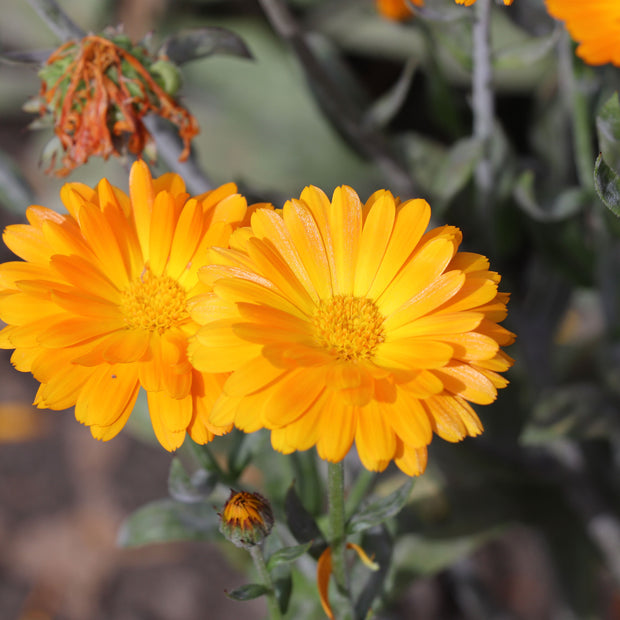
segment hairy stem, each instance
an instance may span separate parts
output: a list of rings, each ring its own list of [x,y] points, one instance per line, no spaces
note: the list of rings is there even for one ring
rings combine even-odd
[[[273,583],[265,562],[262,547],[262,545],[254,545],[249,548],[249,552],[253,560],[254,564],[262,582],[269,590],[266,595],[269,612],[269,616],[270,620],[280,620],[282,617],[275,594]]]

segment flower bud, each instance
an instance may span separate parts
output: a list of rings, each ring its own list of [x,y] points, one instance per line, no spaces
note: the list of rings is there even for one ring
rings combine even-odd
[[[258,493],[238,492],[231,489],[231,493],[220,516],[220,531],[226,538],[238,547],[248,548],[261,543],[271,531],[274,521],[272,509],[267,499]]]

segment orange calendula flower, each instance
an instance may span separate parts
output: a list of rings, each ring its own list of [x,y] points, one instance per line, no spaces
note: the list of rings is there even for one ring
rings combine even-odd
[[[180,159],[186,159],[189,154],[190,141],[200,131],[194,117],[174,100],[170,91],[176,88],[176,80],[164,79],[177,68],[162,59],[151,58],[143,46],[133,46],[128,38],[120,35],[109,39],[102,36],[90,35],[79,41],[69,41],[52,53],[40,73],[42,84],[38,99],[40,113],[44,116],[50,114],[53,120],[54,130],[62,148],[62,167],[55,172],[62,177],[94,155],[107,159],[110,155],[119,155],[124,139],[129,152],[139,155],[152,140],[142,120],[145,115],[152,112],[165,118],[177,126],[185,147]],[[56,164],[53,154],[50,169]]]
[[[546,0],[548,12],[555,18],[564,22],[567,29],[573,39],[579,43],[576,51],[577,55],[587,63],[593,65],[600,65],[610,63],[620,67],[620,3],[608,0],[590,0],[586,2],[578,0]]]
[[[402,21],[410,18],[414,15],[411,9],[411,4],[421,7],[425,5],[423,0],[411,0],[411,3],[407,0],[376,0],[376,10],[384,17],[396,21]]]
[[[220,516],[220,531],[226,538],[238,547],[248,548],[261,543],[271,532],[274,522],[273,512],[267,499],[258,493],[238,492],[231,489],[231,493]]]
[[[153,429],[162,446],[171,451],[182,445],[186,432],[200,444],[230,430],[230,424],[214,425],[207,418],[225,377],[193,370],[186,357],[187,340],[199,327],[188,314],[188,305],[204,288],[196,274],[211,245],[226,246],[232,229],[246,217],[246,202],[232,183],[190,199],[180,176],[170,173],[153,180],[145,163],[139,161],[131,167],[129,196],[103,179],[94,190],[78,182],[64,185],[60,194],[69,214],[61,214],[37,205],[27,209],[28,225],[9,225],[3,234],[6,245],[24,261],[0,264],[0,317],[7,325],[0,333],[0,348],[15,349],[11,359],[18,371],[31,372],[41,384],[35,399],[37,407],[61,410],[75,405],[75,417],[90,428],[94,438],[109,440],[123,428],[134,406],[140,387],[146,391]]]
[[[343,459],[354,443],[366,468],[381,471],[393,460],[408,475],[418,475],[426,468],[427,448],[434,432],[451,442],[482,433],[482,425],[469,403],[490,404],[507,381],[498,373],[508,369],[512,361],[499,347],[513,342],[513,335],[497,324],[505,318],[508,295],[497,291],[500,275],[489,270],[488,259],[478,254],[457,252],[461,231],[448,225],[425,232],[430,220],[430,206],[421,198],[400,203],[389,191],[376,191],[363,206],[354,190],[343,185],[334,192],[332,201],[317,187],[306,187],[299,200],[287,201],[281,213],[260,209],[252,215],[251,226],[232,233],[230,249],[212,249],[210,265],[201,270],[200,277],[214,292],[191,301],[191,316],[203,325],[189,345],[190,361],[204,372],[231,372],[210,418],[214,425],[234,424],[244,432],[270,428],[273,448],[285,453],[316,447],[321,458],[335,463]]]

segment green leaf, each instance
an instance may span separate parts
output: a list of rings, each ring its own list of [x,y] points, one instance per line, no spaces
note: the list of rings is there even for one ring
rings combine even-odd
[[[195,540],[213,540],[219,536],[218,528],[219,518],[214,508],[209,504],[203,502],[191,504],[181,503],[168,499],[151,502],[139,509],[127,518],[120,528],[117,543],[122,547],[134,547],[161,542]]]
[[[495,52],[493,60],[493,65],[494,69],[515,69],[529,66],[539,62],[553,50],[559,37],[560,29],[556,28],[550,35],[542,37],[533,37],[508,46]]]
[[[193,503],[201,501],[208,497],[214,489],[218,479],[203,469],[199,469],[190,477],[186,471],[181,460],[177,457],[174,457],[171,464],[168,481],[168,489],[171,497],[177,501],[187,503]]]
[[[607,208],[620,218],[620,176],[609,167],[603,158],[602,154],[599,154],[595,163],[594,174],[595,188],[598,195]]]
[[[369,504],[351,517],[347,525],[347,534],[353,534],[361,532],[381,524],[398,513],[406,504],[414,484],[414,479],[409,479],[398,489],[386,497],[377,499]]]
[[[218,27],[204,27],[199,29],[187,30],[182,30],[165,40],[160,49],[160,56],[167,56],[170,61],[176,64],[182,64],[213,55],[229,55],[249,59],[253,57],[249,49],[241,37],[229,30]]]
[[[231,591],[226,591],[225,593],[228,598],[238,601],[246,601],[254,599],[266,594],[270,591],[265,585],[259,584],[246,584]]]
[[[520,439],[525,444],[545,444],[555,439],[568,437],[578,439],[608,438],[619,434],[618,412],[609,395],[594,383],[581,382],[561,387],[555,387],[542,397],[534,406],[531,418]]]
[[[285,614],[288,608],[291,596],[293,586],[291,574],[289,570],[287,573],[273,580],[273,585],[275,594],[281,613]]]
[[[520,176],[515,185],[513,195],[518,205],[533,219],[540,222],[557,222],[571,217],[577,214],[587,202],[590,195],[588,191],[578,187],[570,188],[558,195],[556,199],[549,205],[541,206],[536,199],[534,187],[534,174],[531,170],[527,170]]]
[[[295,475],[295,486],[298,491],[302,503],[309,513],[316,516],[322,512],[324,499],[324,485],[318,470],[317,463],[317,456],[315,450],[306,450],[308,451],[295,452],[290,455],[291,464]]]
[[[364,119],[364,124],[371,127],[382,128],[387,126],[393,119],[402,107],[405,101],[411,86],[417,65],[416,61],[409,59],[406,63],[398,80],[387,92],[374,102],[370,109],[366,113]]]
[[[482,155],[482,147],[480,142],[472,137],[458,140],[448,152],[433,181],[431,192],[444,204],[449,202],[467,183],[471,177],[475,167]]]
[[[291,563],[306,553],[312,545],[312,540],[304,544],[282,548],[275,552],[269,559],[266,566],[270,569],[280,564]]]
[[[602,155],[605,161],[615,172],[620,174],[620,103],[617,92],[613,94],[602,107],[596,118],[596,126]]]
[[[304,507],[293,485],[291,485],[285,497],[284,507],[288,526],[296,540],[303,544],[310,543],[310,547],[308,551],[314,558],[318,558],[326,546],[323,536],[313,516]]]

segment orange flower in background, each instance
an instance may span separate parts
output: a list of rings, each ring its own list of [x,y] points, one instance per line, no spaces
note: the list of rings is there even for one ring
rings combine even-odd
[[[409,0],[376,0],[376,10],[384,17],[396,21],[401,21],[411,18],[413,15]],[[419,7],[424,6],[424,0],[411,0],[411,4]]]
[[[455,0],[456,3],[462,5],[469,6],[473,5],[476,1],[477,0]],[[513,2],[513,0],[503,0],[504,4],[507,6],[511,5]]]
[[[331,201],[318,187],[305,188],[299,200],[287,201],[281,213],[260,209],[252,215],[251,229],[240,229],[231,236],[231,249],[212,249],[210,264],[199,275],[214,292],[191,300],[190,313],[203,326],[189,345],[190,361],[203,372],[231,373],[209,419],[216,425],[234,424],[244,432],[270,428],[273,448],[285,453],[316,447],[321,458],[335,463],[343,459],[354,443],[366,469],[382,471],[392,460],[407,474],[416,475],[425,470],[428,446],[434,433],[451,442],[482,433],[482,425],[469,403],[490,404],[507,381],[497,373],[507,370],[513,361],[499,349],[513,341],[513,335],[496,323],[505,319],[507,295],[496,290],[500,279],[482,255],[456,252],[462,237],[458,229],[447,226],[424,232],[430,221],[430,206],[422,199],[400,202],[384,189],[373,194],[364,206],[350,187],[337,188]]]
[[[589,0],[585,2],[581,0],[546,0],[547,9],[551,16],[564,22],[567,29],[571,36],[579,45],[576,51],[577,55],[587,63],[594,65],[599,65],[610,63],[620,67],[620,2],[605,0]]]
[[[199,373],[190,366],[186,354],[187,340],[199,326],[190,318],[187,307],[195,295],[205,291],[196,274],[211,245],[226,246],[232,230],[246,217],[246,202],[232,183],[195,198],[188,198],[182,178],[170,173],[153,180],[147,167],[141,160],[131,168],[129,196],[103,179],[94,190],[80,183],[65,184],[60,195],[69,213],[62,215],[41,206],[31,206],[27,212],[29,224],[8,226],[4,234],[5,244],[24,261],[0,264],[0,317],[7,325],[0,333],[0,348],[15,349],[11,359],[18,371],[31,372],[41,384],[34,403],[41,408],[64,409],[75,405],[75,417],[90,428],[94,437],[108,441],[122,429],[133,410],[140,387],[146,391],[152,424],[158,440],[168,451],[180,447],[187,433],[200,444],[230,430],[230,424],[212,425],[207,418],[226,376]]]
[[[188,158],[191,139],[200,131],[193,116],[176,102],[157,82],[157,68],[164,63],[149,57],[144,47],[131,45],[126,37],[120,36],[113,40],[90,34],[80,41],[69,41],[51,54],[41,72],[42,84],[38,99],[40,115],[52,114],[55,133],[62,148],[62,167],[55,172],[59,176],[64,176],[93,156],[100,156],[106,159],[111,155],[119,155],[125,139],[128,152],[140,155],[151,139],[142,119],[147,114],[152,112],[170,121],[177,126],[184,145],[181,160]],[[54,154],[50,169],[56,164]]]

